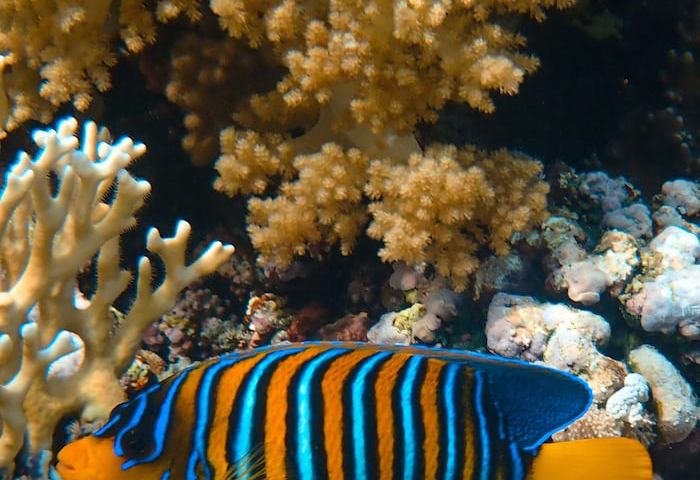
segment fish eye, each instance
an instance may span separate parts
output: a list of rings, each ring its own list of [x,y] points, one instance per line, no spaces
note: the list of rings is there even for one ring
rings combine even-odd
[[[143,457],[151,453],[154,449],[154,445],[150,436],[140,433],[135,429],[132,428],[122,436],[121,445],[126,456],[133,458],[138,458]]]

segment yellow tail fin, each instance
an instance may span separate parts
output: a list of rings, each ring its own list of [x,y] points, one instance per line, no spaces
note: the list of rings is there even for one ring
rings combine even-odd
[[[539,454],[534,458],[527,480],[550,480],[555,479],[578,480],[651,480],[653,475],[651,461],[647,451],[642,444],[635,440],[624,438],[601,438],[555,443],[542,444]]]

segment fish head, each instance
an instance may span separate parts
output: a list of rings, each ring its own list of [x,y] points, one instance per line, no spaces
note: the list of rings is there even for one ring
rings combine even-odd
[[[174,459],[173,452],[163,450],[167,439],[167,432],[156,429],[154,425],[160,418],[163,388],[158,384],[143,391],[130,401],[120,404],[113,409],[106,423],[90,435],[67,444],[58,453],[56,470],[63,480],[156,480],[167,479]]]
[[[56,470],[63,480],[160,480],[171,466],[162,461],[147,462],[134,465],[133,458],[127,455],[123,456],[116,455],[114,449],[114,438],[102,438],[91,435],[69,443],[58,452]],[[140,445],[134,444],[134,448],[139,449]]]
[[[120,456],[115,453],[114,445],[115,437],[105,438],[94,436],[88,436],[67,444],[61,449],[57,456],[58,463],[55,469],[63,480],[159,480],[167,477],[166,472],[170,471],[170,465],[163,460],[134,464],[135,455],[128,455]],[[135,449],[133,453],[137,454],[142,445],[135,443],[130,446]]]

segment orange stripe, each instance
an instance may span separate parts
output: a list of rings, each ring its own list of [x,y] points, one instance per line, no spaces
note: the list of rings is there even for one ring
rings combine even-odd
[[[192,437],[194,430],[196,395],[198,387],[207,364],[205,364],[188,371],[182,371],[181,375],[186,375],[186,377],[177,393],[171,416],[171,424],[172,432],[168,436],[168,442],[166,445],[166,451],[162,455],[174,457],[171,467],[171,472],[180,472],[184,473],[186,469],[186,457],[176,455],[175,453],[168,454],[167,451],[177,452],[185,448],[189,448],[193,445]]]
[[[378,349],[359,349],[337,358],[330,366],[324,374],[321,386],[324,403],[324,444],[327,457],[328,480],[343,480],[343,454],[342,450],[343,428],[343,412],[342,393],[345,382],[353,367],[363,359],[376,353]]]
[[[392,394],[400,369],[411,356],[407,354],[394,354],[382,367],[379,372],[375,384],[375,389],[377,428],[377,437],[379,464],[379,480],[387,480],[393,478],[394,446],[394,419],[392,401]]]
[[[226,456],[226,447],[228,431],[228,420],[241,383],[247,373],[262,359],[271,352],[266,351],[239,362],[226,369],[215,386],[215,408],[207,451],[207,457],[214,469],[214,479],[224,479],[229,466]]]
[[[267,393],[265,429],[265,462],[267,478],[282,480],[286,479],[286,435],[287,431],[286,418],[288,408],[287,395],[290,382],[302,364],[329,348],[310,347],[305,350],[283,360],[277,367],[270,380],[270,387]]]
[[[463,408],[465,423],[465,447],[464,458],[465,460],[462,478],[469,479],[473,477],[475,470],[475,464],[477,457],[475,423],[478,418],[473,408],[472,400],[472,396],[474,392],[474,374],[472,369],[465,369],[463,374],[464,378],[464,384],[462,398],[463,406],[456,405],[457,408]]]
[[[437,393],[440,375],[444,362],[434,359],[429,359],[427,363],[426,374],[421,387],[420,398],[425,436],[424,439],[423,451],[425,458],[425,472],[424,477],[426,480],[435,479],[437,475],[439,450],[440,452],[439,438],[440,428],[437,403]]]

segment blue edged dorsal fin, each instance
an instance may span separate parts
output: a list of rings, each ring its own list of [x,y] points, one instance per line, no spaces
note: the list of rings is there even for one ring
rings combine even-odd
[[[448,349],[419,346],[395,346],[337,342],[320,342],[347,348],[391,351],[395,353],[406,353],[462,365],[467,369],[483,373],[479,376],[485,380],[486,394],[503,420],[504,433],[509,441],[522,450],[533,450],[537,448],[555,432],[567,426],[585,414],[593,400],[592,392],[585,381],[569,373],[515,359],[508,359],[492,355]],[[319,342],[308,342],[307,345],[319,345]]]
[[[475,369],[484,371],[488,397],[504,420],[506,433],[509,440],[523,450],[532,450],[538,447],[554,433],[566,427],[584,415],[591,405],[593,398],[592,391],[585,381],[569,373],[520,361],[504,360],[496,358],[501,364],[489,362],[485,364],[478,362],[472,365]]]
[[[583,416],[590,406],[593,399],[592,391],[585,381],[569,373],[544,366],[538,365],[515,359],[509,359],[492,355],[448,349],[441,349],[413,346],[406,349],[416,354],[431,357],[453,363],[459,363],[477,372],[483,372],[488,397],[493,403],[498,413],[503,416],[506,437],[522,450],[532,450],[537,448],[554,433],[564,428]]]

